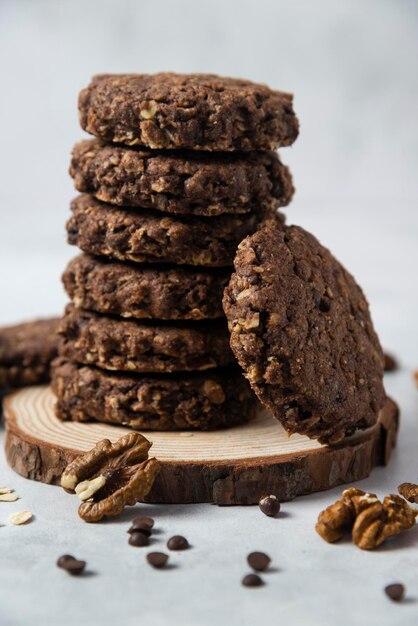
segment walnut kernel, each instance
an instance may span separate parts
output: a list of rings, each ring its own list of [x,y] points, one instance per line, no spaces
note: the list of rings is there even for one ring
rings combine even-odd
[[[418,503],[418,485],[410,483],[405,482],[398,486],[398,490],[399,494],[407,500],[412,503]]]
[[[345,531],[350,530],[354,522],[355,516],[355,512],[353,502],[353,498],[367,496],[377,498],[372,494],[368,494],[356,488],[345,489],[342,495],[342,498],[331,505],[324,510],[320,514],[315,528],[322,538],[328,542],[333,542],[337,541],[343,537]]]
[[[376,548],[380,545],[388,538],[398,535],[404,530],[412,528],[415,524],[415,519],[418,512],[414,511],[403,499],[396,495],[390,495],[385,497],[383,504],[378,501],[365,508],[357,517],[354,523],[352,534],[354,543],[360,548],[368,550]]]
[[[61,478],[61,485],[65,490],[77,493],[83,501],[78,510],[79,516],[87,522],[99,522],[103,517],[119,515],[127,505],[133,505],[144,498],[151,488],[159,469],[159,465],[156,459],[148,459],[148,452],[152,444],[144,437],[138,433],[133,432],[126,435],[113,444],[106,439],[97,443],[93,449],[85,454],[81,455],[68,465]]]
[[[369,494],[355,488],[350,488],[343,491],[342,498],[320,513],[316,527],[317,531],[323,539],[329,542],[338,541],[346,531],[352,530],[352,539],[357,547],[368,550],[376,548],[388,538],[399,534],[403,531],[413,527],[418,511],[414,511],[403,499],[395,495],[386,496],[382,504],[375,494]]]
[[[106,479],[104,475],[100,475],[95,478],[91,480],[86,480],[81,482],[77,484],[74,490],[81,500],[84,501],[89,499],[106,484]]]

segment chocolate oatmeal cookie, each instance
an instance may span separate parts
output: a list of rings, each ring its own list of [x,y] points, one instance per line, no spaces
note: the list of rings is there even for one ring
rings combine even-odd
[[[57,353],[59,317],[58,318],[42,319],[8,327],[0,328],[0,389],[18,387],[46,382],[49,380],[49,372],[50,362],[56,357]]]
[[[232,266],[238,244],[244,237],[253,232],[266,210],[243,217],[226,215],[213,218],[175,218],[149,211],[137,212],[120,209],[108,204],[104,204],[87,193],[76,198],[71,204],[72,216],[67,224],[68,242],[90,254],[109,257],[123,261],[154,263],[173,263],[183,265],[195,265],[211,267]],[[283,221],[285,216],[277,213],[277,219]],[[272,217],[276,214],[269,210]]]
[[[105,369],[143,373],[148,372],[168,372],[202,370],[231,364],[236,361],[229,345],[229,335],[226,320],[218,320],[204,323],[170,324],[130,321],[81,310],[69,304],[60,328],[60,338],[59,355],[82,364],[93,365]]]
[[[88,87],[81,91],[79,98],[80,123],[84,130],[105,140],[130,145],[139,145],[154,149],[180,149],[223,151],[237,150],[242,151],[267,150],[292,144],[298,135],[298,121],[293,110],[291,94],[272,90],[266,86],[245,80],[229,78],[206,74],[181,75],[172,73],[161,73],[152,75],[140,74],[98,75],[94,77]]]
[[[164,320],[194,320],[211,319],[223,317],[222,300],[223,291],[230,278],[230,270],[201,270],[185,267],[160,267],[133,265],[126,263],[110,262],[83,254],[78,256],[71,261],[63,275],[63,283],[69,296],[77,307],[102,313],[142,319],[149,318]]]
[[[233,214],[250,212],[254,208],[275,208],[288,205],[294,192],[291,176],[287,167],[282,165],[276,152],[253,152],[239,155],[223,153],[169,152],[148,151],[108,144],[96,139],[79,142],[73,149],[70,171],[77,190],[94,194],[98,199],[112,204],[153,209],[173,214],[211,216],[227,213]]]
[[[364,429],[374,424],[385,401],[383,382],[383,354],[370,317],[367,301],[353,278],[325,248],[310,234],[295,225],[280,229],[268,221],[258,232],[247,238],[240,244],[235,263],[236,270],[225,293],[224,306],[231,334],[231,346],[250,383],[262,402],[267,405],[290,433],[298,432],[326,443],[336,443],[359,428]]]
[[[62,420],[85,421],[93,420],[123,425],[142,430],[208,430],[236,425],[246,421],[254,415],[256,404],[255,397],[242,373],[236,368],[216,369],[204,374],[152,375],[142,375],[109,373],[91,366],[82,366],[58,357],[54,363],[51,371],[53,389],[57,397],[56,414]]]

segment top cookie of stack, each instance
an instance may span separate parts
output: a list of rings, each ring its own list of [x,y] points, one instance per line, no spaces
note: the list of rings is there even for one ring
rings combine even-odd
[[[222,309],[222,297],[238,244],[267,217],[283,222],[276,209],[289,203],[293,193],[291,175],[273,149],[293,143],[298,133],[298,122],[292,108],[292,96],[246,81],[201,74],[181,75],[166,73],[151,75],[98,75],[79,96],[80,126],[97,138],[79,143],[74,147],[70,171],[77,189],[84,194],[72,202],[72,216],[67,225],[69,241],[85,253],[71,262],[64,276],[64,284],[75,306],[68,309],[62,326],[61,359],[56,363],[53,374],[58,416],[69,419],[96,419],[155,429],[190,428],[211,428],[238,423],[251,415],[254,399],[231,354],[226,321]],[[205,370],[204,376],[191,370]]]
[[[139,145],[154,149],[182,149],[212,151],[245,151],[268,150],[291,145],[298,135],[298,122],[292,107],[292,95],[270,89],[266,86],[239,79],[235,79],[203,74],[180,75],[169,72],[151,75],[97,75],[79,97],[80,125],[88,132],[102,139],[131,146]]]

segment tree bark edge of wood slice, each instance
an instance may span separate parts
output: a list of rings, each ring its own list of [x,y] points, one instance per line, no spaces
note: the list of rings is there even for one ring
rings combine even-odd
[[[367,477],[375,466],[387,464],[396,443],[399,420],[399,411],[395,402],[389,398],[380,415],[378,423],[373,428],[352,437],[333,447],[322,446],[311,450],[302,449],[281,455],[261,456],[228,460],[193,461],[181,459],[162,461],[160,473],[146,501],[152,503],[195,503],[208,502],[220,505],[243,505],[256,504],[263,495],[275,494],[280,501],[287,501],[299,496],[325,490],[342,484],[353,483]],[[43,440],[41,436],[35,436],[22,426],[19,414],[19,394],[28,393],[28,389],[15,392],[5,399],[5,452],[8,463],[17,473],[27,478],[51,484],[58,484],[62,473],[67,464],[82,452],[76,445],[70,446]],[[44,422],[57,420],[49,409],[43,417]],[[73,422],[62,422],[63,427]],[[85,429],[92,424],[83,424]]]

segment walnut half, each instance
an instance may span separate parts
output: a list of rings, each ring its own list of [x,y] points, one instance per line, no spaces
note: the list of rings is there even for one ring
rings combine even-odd
[[[418,485],[416,484],[405,482],[398,486],[398,491],[400,495],[410,502],[418,504]]]
[[[113,444],[107,439],[98,442],[94,448],[85,454],[79,456],[66,467],[61,478],[61,485],[65,490],[76,494],[83,501],[78,510],[79,515],[85,522],[97,522],[106,516],[115,516],[121,514],[126,505],[134,505],[148,494],[159,471],[159,464],[155,458],[148,459],[148,452],[152,444],[144,437],[138,433],[134,432],[126,435]]]
[[[334,542],[340,539],[346,531],[351,530],[354,544],[361,549],[369,550],[378,547],[388,538],[399,534],[404,530],[412,528],[415,524],[415,519],[418,513],[414,510],[401,498],[395,495],[387,495],[382,503],[375,494],[366,493],[356,488],[350,488],[343,491],[342,498],[320,513],[316,527],[317,531],[323,539],[329,542]]]
[[[353,487],[343,491],[342,498],[331,505],[319,514],[318,521],[315,528],[322,538],[330,543],[337,541],[342,538],[345,532],[351,530],[356,516],[355,503],[357,504],[357,509],[360,510],[369,503],[378,501],[376,496],[365,492],[359,489]]]
[[[399,496],[391,494],[385,497],[382,504],[379,500],[364,510],[357,516],[353,526],[352,535],[354,543],[360,548],[367,550],[373,549],[379,546],[388,538],[398,535],[404,530],[408,530],[414,526],[417,513]]]

